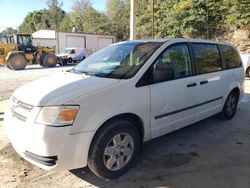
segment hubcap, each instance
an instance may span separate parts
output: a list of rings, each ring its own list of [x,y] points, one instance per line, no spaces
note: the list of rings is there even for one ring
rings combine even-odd
[[[52,57],[48,57],[48,61],[47,59],[48,63],[49,64],[53,64],[54,62],[54,58]]]
[[[15,62],[16,65],[18,66],[22,65],[23,62],[21,58],[18,58]]]
[[[134,150],[134,143],[132,138],[129,134],[125,133],[121,133],[116,135],[107,143],[106,148],[105,147],[103,159],[105,166],[108,170],[114,171],[122,169],[130,160],[133,154]]]
[[[234,95],[230,95],[227,102],[227,108],[226,108],[228,115],[230,115],[231,116],[234,112],[236,108],[237,102],[236,101],[236,97]]]

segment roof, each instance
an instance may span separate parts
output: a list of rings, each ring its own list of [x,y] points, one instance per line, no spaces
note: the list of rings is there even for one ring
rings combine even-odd
[[[139,40],[127,41],[123,41],[126,42],[132,43],[139,42],[137,43],[144,42],[160,42],[162,43],[171,42],[169,41],[174,42],[189,42],[206,43],[219,44],[223,44],[232,45],[232,44],[225,42],[221,41],[217,41],[201,39],[195,39],[179,38],[166,38],[164,39],[145,39]],[[123,43],[123,42],[119,42],[122,43]]]
[[[56,39],[56,31],[54,30],[41,30],[34,32],[33,34],[32,32],[32,37],[35,38],[51,39]]]

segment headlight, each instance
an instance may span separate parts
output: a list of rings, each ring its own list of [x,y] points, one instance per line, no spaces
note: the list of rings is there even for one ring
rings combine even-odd
[[[76,117],[77,113],[79,109],[79,106],[52,106],[48,107],[42,107],[35,121],[35,123],[47,125],[52,126],[63,126],[72,125]]]

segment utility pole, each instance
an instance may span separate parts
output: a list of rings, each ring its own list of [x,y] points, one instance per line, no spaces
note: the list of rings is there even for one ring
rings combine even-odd
[[[154,38],[154,8],[155,0],[152,0],[153,5],[152,8],[152,38]]]
[[[136,38],[136,23],[135,8],[135,0],[131,0],[130,5],[130,40],[135,40]]]
[[[210,27],[208,20],[209,22],[209,16],[208,5],[207,0],[206,1],[206,15],[207,13],[206,17],[207,29],[207,39],[210,39],[209,35],[209,31]]]

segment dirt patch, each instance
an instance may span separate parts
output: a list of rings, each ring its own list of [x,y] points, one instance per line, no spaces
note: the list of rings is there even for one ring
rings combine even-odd
[[[25,84],[31,81],[44,77],[52,75],[56,73],[62,72],[63,70],[67,70],[73,67],[71,66],[61,67],[59,66],[51,68],[43,68],[38,65],[28,65],[24,70],[16,71],[11,70],[5,67],[0,67],[0,85],[5,87],[1,87],[0,97],[0,101],[9,99],[12,94],[16,89]]]
[[[149,156],[143,157],[142,155],[142,161],[141,159],[137,161],[137,163],[133,168],[141,167],[149,169],[160,168],[166,168],[170,169],[182,166],[183,165],[190,162],[193,156],[188,153],[169,153],[171,154],[167,154],[160,157],[153,156]]]

